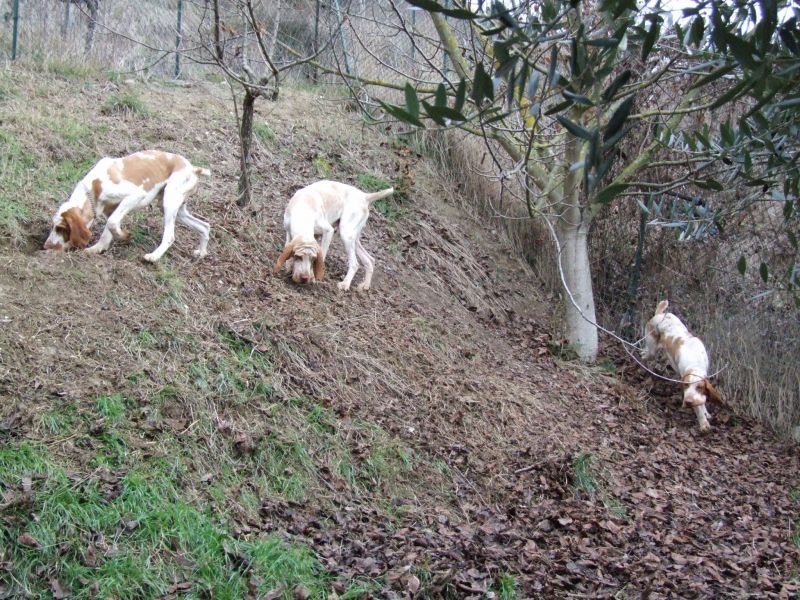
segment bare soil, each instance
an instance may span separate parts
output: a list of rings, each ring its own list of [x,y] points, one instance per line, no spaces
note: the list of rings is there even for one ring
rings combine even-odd
[[[122,154],[150,146],[177,151],[213,171],[191,200],[192,211],[212,223],[212,239],[206,260],[193,259],[194,233],[179,227],[175,245],[155,268],[140,260],[161,238],[159,210],[132,217],[137,233],[129,244],[116,243],[101,257],[38,251],[60,197],[34,196],[24,233],[0,247],[0,441],[39,440],[78,469],[87,468],[92,447],[78,442],[91,432],[53,438],[42,433],[39,416],[68,401],[90,412],[93,398],[119,391],[136,407],[136,451],[158,454],[163,434],[193,443],[244,448],[258,444],[270,427],[269,406],[306,396],[332,410],[354,456],[368,452],[355,422],[373,423],[414,454],[413,469],[391,487],[353,488],[322,464],[319,492],[303,503],[263,496],[258,515],[227,511],[244,536],[273,531],[310,545],[333,574],[377,578],[376,597],[484,598],[502,573],[514,577],[519,598],[790,598],[798,595],[800,456],[796,445],[778,440],[758,424],[720,409],[714,410],[711,435],[700,435],[691,412],[679,409],[680,391],[647,378],[619,351],[608,349],[616,374],[562,360],[550,323],[555,300],[543,297],[532,273],[495,231],[453,207],[453,189],[407,146],[357,123],[354,116],[317,93],[287,90],[277,103],[259,102],[259,118],[269,123],[277,139],[258,147],[255,202],[246,208],[236,207],[237,147],[228,91],[218,84],[202,83],[186,88],[160,84],[81,84],[56,79],[45,87],[17,72],[18,91],[0,109],[41,160]],[[283,241],[282,211],[293,190],[324,175],[355,184],[362,172],[393,179],[403,192],[386,215],[374,210],[362,240],[377,262],[371,292],[341,294],[334,285],[346,271],[341,245],[334,240],[324,282],[302,288],[271,272]],[[212,361],[226,352],[221,331],[273,357],[272,394],[241,405],[212,390],[201,395],[190,383],[190,365]],[[81,147],[60,148],[45,131],[25,129],[23,113],[76,119],[103,127]],[[99,108],[120,85],[141,96],[152,115],[102,115]],[[214,465],[192,456],[198,490]],[[199,416],[215,414],[213,431],[196,426]],[[160,420],[150,418],[161,393]]]

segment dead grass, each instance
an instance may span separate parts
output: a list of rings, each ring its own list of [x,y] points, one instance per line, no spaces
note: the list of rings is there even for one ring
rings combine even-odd
[[[547,286],[548,291],[560,290],[560,284],[555,267],[555,254],[547,233],[535,220],[531,219],[523,202],[519,185],[513,179],[501,185],[494,175],[495,170],[484,142],[462,132],[454,130],[445,132],[425,132],[419,134],[419,142],[424,152],[436,161],[439,172],[449,178],[449,184],[459,191],[455,196],[460,207],[503,232],[529,264],[538,278]],[[502,152],[495,150],[495,156],[502,156]]]
[[[186,104],[173,99],[186,91],[159,84],[118,84],[92,79],[76,97],[69,79],[42,86],[40,75],[16,68],[9,73],[16,91],[0,107],[17,148],[3,179],[27,211],[14,222],[16,234],[2,245],[4,273],[0,286],[3,302],[2,346],[25,348],[2,356],[2,388],[11,394],[0,415],[26,424],[20,435],[36,435],[83,469],[89,460],[80,442],[115,428],[101,461],[117,469],[131,448],[169,460],[177,457],[197,493],[237,521],[258,518],[258,497],[272,497],[329,510],[345,496],[372,498],[393,521],[395,501],[444,506],[453,505],[450,476],[475,486],[459,464],[443,471],[440,467],[467,431],[480,433],[474,441],[500,435],[512,445],[522,430],[532,431],[538,408],[532,395],[522,403],[515,393],[502,390],[507,371],[480,377],[462,363],[470,357],[489,358],[490,331],[468,324],[476,312],[487,324],[508,322],[511,313],[530,314],[515,294],[497,294],[492,286],[504,272],[506,289],[530,276],[522,264],[484,240],[479,245],[453,220],[425,209],[412,199],[444,194],[448,185],[427,174],[417,181],[409,154],[402,146],[376,156],[377,133],[333,118],[327,96],[287,89],[281,102],[259,104],[258,118],[272,124],[280,151],[263,145],[257,149],[256,202],[240,210],[230,197],[236,181],[235,136],[225,89],[209,84]],[[212,169],[213,177],[203,181],[192,201],[195,211],[212,222],[212,252],[202,263],[191,258],[192,234],[179,228],[175,245],[159,265],[150,268],[139,261],[160,236],[160,213],[148,209],[130,217],[136,235],[129,244],[115,244],[103,257],[38,252],[51,212],[79,178],[77,159],[134,151],[149,138]],[[325,157],[335,178],[356,183],[368,176],[399,174],[405,196],[402,219],[374,212],[364,240],[377,256],[379,294],[342,296],[331,283],[300,289],[268,275],[276,246],[263,244],[265,233],[280,241],[282,208],[292,191],[314,176],[315,156]],[[146,107],[162,107],[145,119],[102,113],[103,99],[108,93],[135,94]],[[481,389],[494,389],[506,415],[500,423],[483,422],[474,395]],[[330,278],[341,277],[345,267],[337,239],[329,262]],[[457,422],[451,422],[452,394],[461,398]],[[319,105],[298,122],[295,106]],[[73,127],[76,122],[97,123],[89,133]],[[455,303],[459,308],[449,314],[441,308]]]
[[[664,448],[658,483],[682,507],[698,494],[727,514],[741,509],[715,477],[687,486],[689,467],[708,473],[739,467],[724,435],[702,440],[712,451],[689,455],[674,450],[695,444],[693,416],[654,402],[645,409],[623,383],[555,361],[549,350],[548,308],[537,279],[499,229],[461,210],[457,185],[403,145],[372,130],[335,122],[324,108],[330,100],[315,90],[286,90],[277,103],[259,103],[256,115],[274,130],[276,147],[260,146],[256,153],[255,202],[243,209],[236,206],[236,136],[226,89],[203,83],[189,90],[154,83],[130,85],[148,107],[162,107],[146,119],[101,115],[102,99],[112,84],[98,80],[78,94],[68,81],[38,82],[39,74],[11,69],[19,93],[0,104],[0,114],[24,155],[34,156],[42,168],[20,178],[16,195],[29,212],[19,223],[22,244],[0,243],[0,441],[17,451],[34,442],[48,449],[29,470],[68,479],[57,489],[77,494],[73,507],[116,508],[113,495],[135,483],[169,484],[166,495],[203,534],[203,540],[148,518],[153,542],[126,573],[155,593],[168,594],[161,575],[184,564],[180,554],[214,567],[214,577],[176,580],[198,594],[222,595],[224,576],[253,561],[264,581],[235,576],[232,583],[266,595],[275,579],[267,568],[285,554],[298,558],[316,596],[357,597],[390,583],[398,563],[424,581],[429,598],[459,592],[445,573],[457,555],[484,571],[497,593],[514,594],[515,577],[520,596],[532,590],[530,566],[562,564],[567,547],[558,529],[539,539],[542,553],[532,562],[522,537],[568,505],[574,517],[590,510],[584,533],[616,511],[577,499],[562,471],[579,451],[595,457],[608,492],[631,516],[631,527],[660,526],[637,513],[641,474],[651,467],[653,448]],[[206,259],[194,260],[192,234],[181,227],[170,253],[155,267],[139,260],[160,238],[160,211],[139,211],[132,243],[115,243],[104,256],[38,252],[55,201],[75,184],[51,176],[82,153],[119,154],[156,142],[212,169],[190,201],[196,213],[212,222],[212,238]],[[327,260],[328,279],[314,286],[297,286],[270,272],[283,237],[282,211],[293,190],[316,177],[316,157],[324,158],[335,177],[355,184],[366,175],[404,182],[403,216],[372,212],[362,241],[377,260],[372,292],[341,295],[334,284],[347,270],[338,238]],[[753,433],[746,443],[778,458],[760,474],[772,482],[768,490],[757,480],[746,493],[776,497],[796,481],[794,463],[772,442]],[[39,560],[1,520],[2,551],[56,568],[67,560],[51,552]],[[4,503],[26,489],[16,465],[0,483]],[[516,546],[484,541],[482,530],[496,531],[489,522],[507,522]],[[68,519],[65,526],[114,538],[119,519],[105,529]],[[26,124],[50,114],[59,131],[30,133]],[[16,526],[33,527],[39,505],[22,504]],[[67,120],[105,125],[89,142]],[[779,532],[783,509],[750,519]],[[88,500],[68,475],[111,495]],[[49,499],[54,479],[32,477],[32,484]],[[76,536],[70,554],[80,565],[87,540]],[[51,581],[39,579],[30,593],[52,594]],[[185,551],[208,541],[222,546],[205,554]],[[52,198],[36,183],[46,180],[57,193]],[[158,570],[142,574],[151,552]],[[266,551],[280,538],[278,558]],[[745,435],[734,428],[724,433],[739,440]],[[690,532],[691,544],[708,544]],[[126,544],[138,537],[120,532]],[[318,561],[306,561],[311,546]],[[629,557],[646,553],[642,544]]]

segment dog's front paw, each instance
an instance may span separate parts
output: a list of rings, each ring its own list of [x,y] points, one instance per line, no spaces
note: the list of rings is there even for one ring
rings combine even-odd
[[[200,258],[204,258],[207,254],[207,250],[205,249],[196,249],[193,253],[195,257]]]
[[[159,260],[160,256],[156,255],[156,253],[150,253],[143,256],[143,260],[144,260],[151,263],[155,263]]]
[[[370,290],[370,284],[365,283],[367,282],[363,282],[356,287],[356,291],[361,292],[366,292]]]
[[[337,288],[341,291],[348,291],[350,288],[350,283],[349,283],[345,281],[342,281],[337,284]]]

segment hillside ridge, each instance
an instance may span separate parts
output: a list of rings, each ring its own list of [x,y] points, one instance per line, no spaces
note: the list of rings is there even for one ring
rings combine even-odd
[[[53,580],[77,593],[76,569],[91,580],[113,556],[84,525],[53,525],[51,546],[38,519],[55,481],[88,503],[86,481],[99,483],[106,507],[124,499],[134,473],[165,463],[181,502],[210,516],[229,542],[210,559],[192,555],[191,543],[160,530],[156,555],[168,576],[141,584],[142,596],[221,593],[198,565],[217,561],[243,580],[237,597],[297,597],[298,582],[235,566],[256,561],[256,544],[271,536],[311,551],[321,579],[302,584],[316,597],[575,597],[789,597],[798,592],[798,446],[776,440],[758,424],[724,412],[712,414],[712,434],[699,435],[691,412],[679,409],[679,391],[651,380],[610,349],[604,369],[571,364],[558,336],[551,331],[552,309],[530,270],[497,232],[463,210],[450,182],[412,148],[369,127],[357,127],[331,90],[286,88],[277,102],[257,105],[254,204],[236,207],[237,139],[228,90],[215,82],[199,82],[187,89],[162,82],[114,83],[98,77],[82,82],[14,67],[0,73],[0,117],[7,149],[0,180],[7,234],[0,250],[0,477],[1,593],[56,593]],[[151,147],[175,151],[213,172],[189,200],[192,212],[212,224],[208,257],[193,259],[194,233],[179,226],[174,245],[156,267],[141,262],[161,237],[159,209],[129,214],[133,238],[100,256],[39,251],[54,209],[96,158]],[[325,282],[303,287],[270,272],[283,243],[282,210],[294,189],[323,177],[362,186],[393,184],[396,196],[377,203],[361,238],[377,263],[370,293],[340,293],[335,286],[346,270],[341,242],[333,238]],[[127,549],[139,530],[107,523],[100,533]],[[120,511],[122,523],[148,521],[127,509]],[[47,469],[18,457],[34,449]],[[31,540],[50,549],[34,560]]]

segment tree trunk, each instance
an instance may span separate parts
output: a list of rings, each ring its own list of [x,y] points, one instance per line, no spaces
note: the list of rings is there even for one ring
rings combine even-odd
[[[574,348],[579,358],[586,362],[594,362],[597,356],[598,340],[591,274],[591,264],[589,258],[588,233],[591,220],[590,212],[583,209],[581,204],[582,180],[581,171],[569,167],[581,159],[581,143],[574,135],[567,133],[565,147],[565,169],[563,194],[556,226],[556,233],[561,247],[560,266],[563,271],[564,282],[567,288],[565,292],[565,321],[568,341]],[[574,109],[570,116],[579,123],[580,115],[578,109]]]
[[[254,106],[258,93],[246,87],[242,107],[242,118],[240,128],[241,160],[240,167],[240,176],[238,184],[238,193],[237,204],[240,206],[245,206],[249,204],[251,200],[251,192],[250,173]]]
[[[66,39],[68,35],[72,20],[72,3],[68,1],[65,4],[65,9],[64,20],[62,24],[61,33],[62,39]]]
[[[575,223],[566,215],[557,222],[557,233],[561,247],[561,264],[566,285],[569,290],[565,290],[565,319],[567,339],[581,360],[587,362],[593,362],[597,359],[598,339],[591,273],[591,266],[589,258],[588,235],[589,225],[579,217]],[[568,297],[571,292],[572,298]]]
[[[320,8],[321,0],[316,0],[315,15],[314,37],[313,50],[315,58],[315,62],[312,73],[312,81],[314,85],[318,84],[319,78],[319,73],[316,61],[320,60],[318,56],[319,50],[319,30]]]
[[[89,22],[86,36],[85,51],[87,54],[93,49],[94,37],[97,22],[100,0],[87,0],[87,6],[89,10]]]

